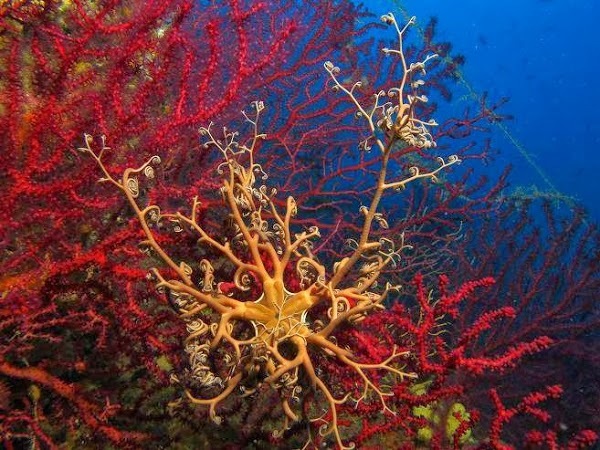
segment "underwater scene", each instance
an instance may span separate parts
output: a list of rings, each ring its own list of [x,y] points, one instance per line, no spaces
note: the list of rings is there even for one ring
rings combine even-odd
[[[0,449],[24,449],[600,449],[600,206],[597,62],[594,33],[600,7],[594,0],[374,0],[363,3],[337,0],[0,0]]]

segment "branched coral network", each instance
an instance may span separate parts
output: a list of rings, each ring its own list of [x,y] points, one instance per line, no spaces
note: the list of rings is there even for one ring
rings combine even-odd
[[[518,193],[522,205],[502,199],[507,176],[486,182],[469,161],[487,158],[486,123],[503,119],[485,101],[443,121],[437,98],[450,100],[461,56],[451,57],[451,44],[436,40],[434,20],[425,27],[423,39],[407,43],[415,24],[399,27],[392,15],[383,16],[393,33],[370,40],[371,12],[353,2],[228,0],[223,2],[54,0],[0,2],[0,179],[3,219],[0,231],[0,447],[5,448],[324,448],[356,446],[362,448],[465,448],[582,447],[596,441],[598,403],[593,388],[598,366],[598,290],[598,233],[578,210],[566,217],[544,202],[541,229],[531,218],[531,198],[545,195],[538,191]],[[103,185],[89,174],[97,162],[105,169]],[[231,124],[245,107],[242,124],[223,129],[214,124]],[[460,159],[464,166],[443,170]],[[204,126],[198,148],[198,124]],[[81,145],[86,161],[74,150]]]

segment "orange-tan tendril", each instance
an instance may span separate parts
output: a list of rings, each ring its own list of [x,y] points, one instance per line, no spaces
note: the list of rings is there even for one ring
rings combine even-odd
[[[213,234],[198,221],[199,199],[193,198],[189,212],[163,213],[156,204],[144,205],[140,198],[140,179],[152,177],[160,158],[155,156],[140,167],[127,169],[119,179],[112,177],[102,160],[108,148],[103,137],[99,151],[95,149],[92,137],[86,134],[82,150],[96,160],[104,175],[101,181],[111,183],[124,194],[137,216],[145,235],[142,245],[160,259],[175,276],[167,279],[162,268],[153,268],[150,274],[160,292],[167,292],[187,326],[185,349],[189,362],[189,371],[172,379],[182,383],[191,402],[208,406],[211,419],[219,423],[218,405],[231,395],[254,396],[261,385],[267,384],[278,392],[286,425],[301,416],[300,397],[312,389],[321,403],[314,408],[323,414],[310,420],[322,423],[320,434],[332,436],[340,449],[354,448],[354,443],[345,443],[338,422],[339,406],[351,400],[353,392],[339,393],[339,387],[329,385],[327,376],[315,368],[315,355],[321,351],[355,374],[361,391],[356,403],[374,396],[388,412],[386,398],[392,391],[375,383],[372,373],[386,373],[397,381],[417,375],[403,370],[402,360],[407,353],[394,348],[384,361],[361,362],[357,360],[352,349],[339,347],[334,335],[342,324],[359,322],[369,314],[384,308],[383,302],[388,294],[398,288],[381,279],[384,268],[396,264],[407,245],[402,234],[396,241],[390,237],[374,239],[371,235],[374,222],[384,230],[388,225],[379,205],[385,190],[403,190],[408,183],[420,179],[436,180],[438,172],[459,161],[454,155],[446,161],[440,158],[438,168],[424,172],[413,166],[407,176],[393,177],[387,171],[391,154],[401,146],[413,146],[425,149],[436,147],[428,128],[436,125],[434,120],[424,121],[415,116],[415,104],[428,101],[425,96],[413,94],[425,83],[419,76],[425,74],[425,64],[436,55],[428,56],[424,61],[407,64],[402,47],[403,37],[414,18],[401,30],[391,12],[381,19],[397,30],[398,48],[382,50],[387,54],[400,59],[402,72],[397,86],[374,94],[373,105],[365,106],[354,96],[361,82],[347,86],[338,79],[340,69],[330,62],[323,64],[336,90],[344,93],[355,106],[359,117],[365,119],[369,135],[359,147],[367,151],[374,143],[380,152],[381,164],[373,195],[368,206],[360,207],[363,223],[360,235],[350,240],[348,255],[327,268],[313,254],[313,241],[321,236],[316,226],[301,230],[295,229],[294,218],[298,212],[294,198],[288,197],[284,208],[277,207],[274,201],[276,190],[266,185],[267,175],[255,158],[255,152],[267,135],[259,131],[259,120],[265,105],[259,101],[252,103],[252,112],[242,112],[252,131],[248,139],[241,140],[238,132],[224,128],[217,133],[211,124],[200,129],[205,148],[219,151],[223,157],[217,171],[222,178],[221,196],[236,235],[228,240]],[[206,259],[194,263],[175,260],[156,238],[158,224],[171,226],[174,232],[194,233],[201,245],[211,248],[234,267],[232,279],[221,279],[213,261]],[[260,285],[260,296],[254,301],[242,300],[253,282]],[[291,289],[285,275],[291,267],[298,276],[300,291]],[[219,351],[220,367],[216,368],[211,356]],[[226,282],[236,288],[225,293],[220,287]],[[316,318],[309,315],[317,308],[327,312]],[[244,333],[235,332],[245,323]]]

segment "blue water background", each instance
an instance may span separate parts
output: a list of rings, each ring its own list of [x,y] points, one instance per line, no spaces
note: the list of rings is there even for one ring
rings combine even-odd
[[[600,103],[598,46],[600,21],[600,0],[507,0],[500,2],[488,0],[375,0],[367,3],[367,7],[379,15],[389,11],[397,13],[399,5],[418,18],[420,24],[424,26],[430,16],[439,18],[437,40],[452,42],[455,53],[463,54],[467,59],[462,74],[477,93],[488,92],[492,101],[506,96],[511,99],[502,111],[515,117],[503,123],[505,128],[494,127],[494,142],[500,153],[493,165],[485,168],[492,176],[510,162],[514,167],[510,181],[512,190],[520,186],[573,197],[587,208],[595,222],[600,218]],[[529,163],[524,155],[529,155],[534,163]],[[435,117],[439,121],[445,117]]]

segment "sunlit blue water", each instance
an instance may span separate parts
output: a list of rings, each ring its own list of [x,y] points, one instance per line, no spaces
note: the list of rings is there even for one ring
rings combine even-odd
[[[514,116],[513,120],[504,123],[505,129],[495,128],[496,142],[501,151],[491,172],[510,162],[514,167],[511,186],[535,187],[541,191],[573,197],[585,205],[594,219],[600,218],[600,157],[600,90],[596,79],[600,63],[597,56],[598,22],[600,15],[600,2],[593,0],[507,0],[500,2],[476,0],[376,0],[368,3],[368,7],[379,14],[404,8],[423,24],[432,15],[439,17],[438,40],[452,41],[455,52],[465,55],[467,59],[463,72],[466,81],[479,93],[488,92],[492,100],[507,96],[511,99],[502,111]]]

